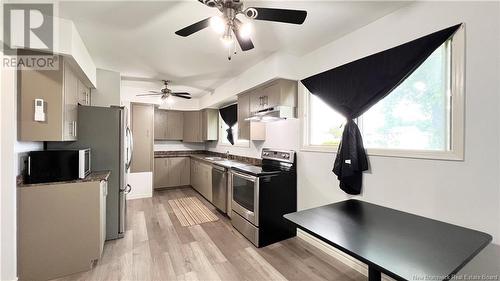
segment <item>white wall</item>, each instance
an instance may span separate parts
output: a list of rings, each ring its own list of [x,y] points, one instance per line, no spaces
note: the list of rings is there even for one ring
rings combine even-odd
[[[120,90],[121,92],[121,78],[120,73],[108,70],[100,69],[96,69],[96,89],[91,89],[91,106],[101,106],[106,107],[112,105],[119,106],[121,101]]]
[[[500,243],[500,166],[499,162],[500,148],[499,95],[500,59],[500,7],[498,2],[418,2],[401,9],[300,58],[269,59],[270,65],[258,64],[216,90],[213,95],[203,98],[201,105],[208,106],[215,104],[243,90],[275,77],[283,77],[300,79],[406,42],[461,22],[466,23],[466,92],[465,161],[445,161],[380,157],[370,156],[371,171],[364,175],[364,190],[359,199],[448,222],[484,231],[494,236],[494,243]],[[348,198],[338,187],[338,181],[331,171],[335,155],[331,153],[320,153],[300,151],[298,155],[298,208],[305,209]],[[234,148],[238,153],[256,155],[256,147],[244,151]],[[224,150],[219,146],[209,146],[210,150]],[[290,140],[280,136],[278,140]],[[269,142],[274,139],[268,136]]]
[[[0,155],[1,162],[0,177],[1,182],[0,197],[0,214],[1,220],[0,243],[0,280],[15,280],[17,277],[17,216],[17,203],[16,178],[24,168],[24,164],[21,159],[25,157],[27,151],[40,150],[44,147],[41,142],[17,142],[17,74],[15,70],[11,69],[2,69],[1,74],[1,93],[0,98],[1,132]]]

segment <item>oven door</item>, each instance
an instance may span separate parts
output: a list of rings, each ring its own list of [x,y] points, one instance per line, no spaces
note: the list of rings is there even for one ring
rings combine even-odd
[[[255,226],[259,226],[259,178],[249,175],[234,171],[231,171],[232,179],[232,198],[231,205],[233,211],[240,215]]]

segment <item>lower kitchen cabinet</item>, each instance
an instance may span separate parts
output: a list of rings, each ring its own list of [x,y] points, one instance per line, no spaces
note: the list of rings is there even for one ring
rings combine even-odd
[[[101,258],[106,234],[106,207],[107,185],[106,180],[70,183],[53,183],[18,187],[18,267],[20,280],[47,280],[91,269],[94,261]]]
[[[154,188],[163,188],[183,186],[190,184],[190,157],[170,157],[168,158],[155,158],[154,165]]]
[[[212,166],[196,159],[192,159],[191,162],[190,173],[191,171],[191,186],[196,190],[209,201],[212,202]]]

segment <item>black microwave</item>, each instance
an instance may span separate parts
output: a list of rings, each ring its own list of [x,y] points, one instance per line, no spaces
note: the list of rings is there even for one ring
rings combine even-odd
[[[79,149],[75,150],[54,150],[34,151],[28,152],[27,165],[25,179],[25,183],[40,183],[64,181],[68,181],[85,178],[91,172],[91,160],[90,149]]]

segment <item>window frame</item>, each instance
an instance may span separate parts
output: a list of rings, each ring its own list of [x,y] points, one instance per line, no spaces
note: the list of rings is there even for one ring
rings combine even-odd
[[[463,161],[464,157],[465,117],[465,87],[464,83],[465,73],[465,32],[463,24],[453,36],[449,42],[450,52],[450,117],[450,133],[449,138],[450,146],[450,150],[446,151],[424,150],[393,149],[379,148],[366,148],[368,156],[396,157],[401,158],[429,159]],[[338,145],[314,145],[310,144],[310,120],[309,116],[310,104],[310,94],[303,84],[299,82],[299,110],[301,142],[301,151],[327,153],[338,152]]]
[[[234,145],[231,145],[228,140],[227,142],[227,137],[226,132],[224,128],[225,123],[220,114],[220,112],[218,115],[219,119],[218,134],[219,138],[218,139],[218,145],[220,146],[235,147],[249,148],[250,147],[250,143],[248,140],[238,139],[235,141]],[[233,131],[233,136],[237,138],[238,136],[238,132]],[[226,140],[226,142],[223,141]]]

